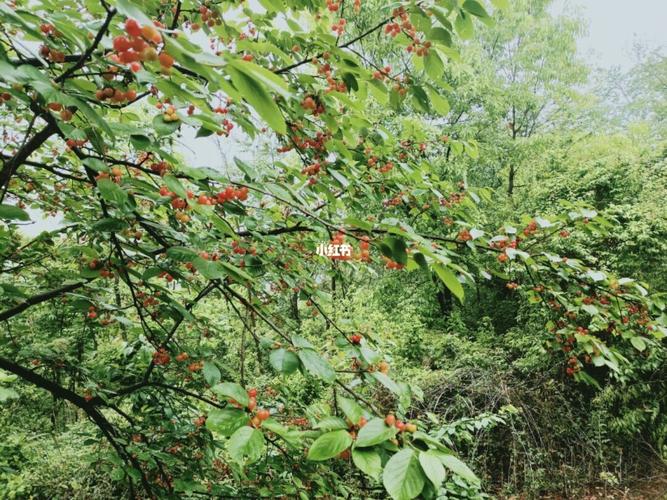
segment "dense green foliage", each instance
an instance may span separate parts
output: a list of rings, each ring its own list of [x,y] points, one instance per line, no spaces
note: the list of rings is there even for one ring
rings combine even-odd
[[[624,488],[659,472],[667,460],[667,318],[663,292],[667,287],[667,170],[665,126],[665,59],[658,53],[646,54],[629,74],[610,73],[586,93],[587,67],[575,56],[581,21],[549,15],[549,0],[444,0],[428,2],[261,0],[256,2],[84,0],[15,2],[0,5],[0,120],[5,140],[0,159],[0,498],[142,498],[478,498],[509,494],[579,496],[591,488]],[[54,216],[48,230],[30,238],[21,227],[44,214]],[[332,259],[317,252],[327,245],[350,244],[351,255]],[[618,91],[629,100],[624,106],[613,102]]]

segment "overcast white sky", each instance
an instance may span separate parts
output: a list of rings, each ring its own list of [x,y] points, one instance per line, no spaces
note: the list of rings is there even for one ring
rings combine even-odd
[[[595,67],[608,68],[619,66],[626,70],[635,63],[632,49],[635,43],[639,42],[650,48],[658,48],[667,49],[667,0],[555,0],[552,10],[552,14],[566,14],[579,13],[589,26],[588,35],[579,41],[579,50],[582,57]],[[227,151],[219,151],[214,136],[205,141],[198,140],[196,151],[183,151],[187,159],[197,166],[204,165],[212,167],[223,168],[238,152],[228,144],[222,147]],[[29,235],[35,235],[44,230],[54,229],[58,225],[54,219],[39,220],[39,214],[31,211],[34,223],[23,227],[24,232]]]
[[[594,65],[606,68],[617,66],[627,69],[635,63],[631,47],[638,41],[651,48],[667,48],[667,0],[555,0],[552,12],[556,14],[573,12],[579,12],[589,25],[589,35],[579,41],[579,49],[582,56]]]

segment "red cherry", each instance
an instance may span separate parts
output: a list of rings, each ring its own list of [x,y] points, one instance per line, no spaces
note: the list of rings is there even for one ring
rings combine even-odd
[[[392,414],[390,414],[386,416],[385,420],[385,424],[390,427],[395,425],[396,423],[396,419],[394,415]]]
[[[249,397],[253,398],[257,396],[257,389],[253,388],[252,388],[248,390],[247,393]]]
[[[123,36],[118,36],[114,38],[113,43],[114,50],[117,52],[125,52],[131,48],[131,44],[127,37]]]
[[[136,37],[140,36],[142,33],[141,27],[137,21],[133,19],[127,19],[125,26],[125,30],[127,34],[131,36]]]
[[[132,62],[130,65],[130,67],[131,71],[135,73],[139,72],[142,68],[142,65],[138,62]]]
[[[270,416],[270,412],[268,410],[264,409],[260,409],[257,413],[257,418],[261,421],[267,420]]]
[[[163,51],[160,55],[159,53],[158,59],[161,65],[166,68],[170,68],[174,65],[174,61],[173,57],[168,54],[164,52]]]

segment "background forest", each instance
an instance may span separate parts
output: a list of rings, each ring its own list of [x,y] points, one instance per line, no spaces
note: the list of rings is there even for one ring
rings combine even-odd
[[[332,396],[330,386],[295,365],[287,350],[279,357],[273,326],[297,332],[305,344],[350,329],[364,333],[385,356],[378,370],[410,385],[413,405],[400,411],[405,420],[422,418],[430,433],[461,459],[449,467],[445,487],[436,497],[662,498],[667,490],[667,346],[663,338],[630,340],[635,351],[580,368],[568,362],[566,346],[549,347],[554,327],[548,312],[534,306],[541,285],[531,284],[523,268],[483,274],[460,285],[416,269],[395,270],[380,259],[354,266],[336,261],[305,267],[331,301],[321,305],[304,294],[292,276],[261,286],[262,314],[245,304],[251,293],[240,285],[196,305],[196,321],[185,321],[177,345],[155,350],[130,306],[130,294],[120,273],[95,286],[95,307],[77,290],[64,302],[44,302],[0,324],[0,356],[19,360],[21,365],[89,400],[101,394],[95,379],[130,380],[148,364],[161,365],[155,353],[194,364],[187,370],[157,366],[161,382],[203,395],[208,387],[229,380],[256,389],[272,410],[297,426],[315,422]],[[607,275],[635,278],[657,303],[667,287],[667,63],[663,53],[636,46],[636,65],[628,71],[596,72],[577,55],[577,42],[587,27],[576,15],[554,16],[550,0],[512,0],[509,7],[493,11],[493,22],[476,22],[473,35],[457,24],[450,61],[425,57],[420,68],[449,89],[444,103],[428,91],[432,106],[447,107],[438,114],[366,100],[364,115],[386,117],[385,141],[408,130],[412,137],[438,137],[439,146],[428,158],[429,176],[450,182],[452,194],[474,192],[475,202],[462,201],[475,226],[489,233],[512,224],[529,236],[537,214],[551,220],[583,207],[602,221],[598,230],[561,231],[546,251],[581,261]],[[0,498],[118,498],[128,494],[128,469],[101,440],[94,425],[79,407],[7,370],[0,370]],[[314,468],[296,451],[286,450],[301,463],[277,462],[286,449],[278,446],[256,477],[229,464],[223,448],[209,443],[201,433],[221,431],[213,423],[190,423],[210,410],[204,400],[178,400],[161,388],[134,396],[112,419],[135,418],[166,439],[154,455],[178,472],[164,497],[194,497],[383,498],[387,495],[373,480],[345,467],[347,456]],[[79,250],[90,241],[73,230],[58,234],[74,214],[54,222],[36,246],[18,224],[3,229],[2,311],[16,305],[11,287],[44,290],[43,279],[58,287],[77,269],[76,258],[89,259],[102,253]],[[228,166],[230,177],[269,175],[274,167],[275,143],[250,138],[239,132],[231,149],[253,159]],[[403,219],[431,235],[461,235],[455,215],[423,220],[429,205],[406,207]],[[360,60],[401,62],[394,47],[378,34],[354,50]],[[363,394],[385,409],[395,405],[390,383],[381,382]],[[358,210],[384,217],[400,203],[401,191],[393,199],[370,201]],[[377,19],[372,2],[365,2],[353,23],[360,34]],[[30,199],[28,192],[21,198],[32,215],[60,208]],[[188,137],[171,152],[178,158],[197,145]],[[177,296],[187,287],[176,277],[163,286]],[[135,458],[144,459],[140,436],[130,433]],[[469,266],[484,269],[484,254],[470,252]],[[185,463],[205,460],[192,469],[169,461],[176,455]],[[7,115],[3,118],[5,138],[15,133]],[[336,210],[327,206],[317,214],[334,219]],[[225,487],[207,494],[207,480]],[[581,291],[574,299],[596,309]],[[48,239],[49,251],[30,252]],[[17,263],[13,254],[19,247],[24,259]],[[222,149],[232,138],[218,137]],[[374,467],[356,464],[364,473]],[[192,240],[181,245],[197,250]],[[25,187],[28,178],[14,180]]]

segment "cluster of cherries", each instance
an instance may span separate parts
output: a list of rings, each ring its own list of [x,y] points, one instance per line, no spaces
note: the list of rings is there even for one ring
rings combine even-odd
[[[100,270],[100,277],[108,279],[113,277],[114,273],[102,262],[97,259],[92,259],[88,265],[89,269],[94,270]]]
[[[111,168],[110,172],[100,172],[96,177],[95,175],[95,180],[98,181],[104,179],[108,179],[116,183],[120,183],[122,176],[122,169],[116,166]]]
[[[164,176],[169,169],[169,167],[168,163],[164,161],[159,161],[161,162],[154,162],[149,165],[150,170],[155,173],[159,174],[160,176]]]
[[[170,355],[164,347],[160,347],[158,350],[153,353],[152,360],[153,364],[157,366],[165,366],[169,364],[171,360]]]
[[[342,18],[337,21],[337,22],[333,24],[331,28],[338,36],[342,36],[344,33],[347,22],[346,19]]]
[[[450,208],[455,205],[459,204],[464,200],[466,196],[464,192],[453,192],[447,197],[439,200],[440,205],[445,207]]]
[[[78,140],[72,139],[67,139],[66,144],[68,150],[71,150],[75,148],[79,148],[85,145],[88,141],[87,139]]]
[[[383,81],[390,75],[391,71],[391,66],[386,66],[382,69],[379,69],[373,72],[373,78],[378,80]]]
[[[385,265],[386,269],[393,270],[400,270],[404,268],[404,264],[399,263],[385,256],[383,256],[384,259],[386,264]]]
[[[187,368],[189,372],[194,373],[202,370],[203,366],[203,363],[199,361],[195,361],[188,364]],[[175,360],[181,363],[186,361],[190,359],[190,356],[186,352],[182,352],[176,356],[175,355]]]
[[[207,24],[209,27],[213,27],[217,25],[221,25],[222,21],[220,13],[216,11],[210,9],[204,5],[199,6],[199,12],[201,16],[202,22]]]
[[[137,96],[137,92],[133,89],[129,89],[125,91],[119,89],[115,89],[111,87],[104,87],[106,88],[96,90],[96,97],[99,101],[110,100],[111,102],[118,103],[126,102],[135,100]]]
[[[141,26],[135,19],[128,19],[124,26],[127,36],[120,35],[114,38],[113,43],[113,47],[116,52],[109,57],[110,61],[116,64],[127,64],[132,72],[139,72],[142,68],[142,62],[149,61],[158,61],[164,72],[168,72],[174,63],[174,58],[165,52],[158,53],[156,47],[162,44],[162,36],[155,26],[164,27],[157,23],[156,26],[148,25]],[[113,73],[117,70],[114,67],[110,67],[108,72]]]
[[[361,261],[366,262],[370,262],[370,244],[368,236],[362,237],[359,245],[360,249],[360,255],[359,257]]]
[[[250,426],[257,428],[261,426],[262,422],[270,418],[270,412],[266,409],[257,407],[257,397],[258,391],[254,388],[247,389],[248,402],[246,409],[252,416],[250,420]],[[228,402],[235,407],[240,409],[244,407],[234,399],[229,397]]]
[[[66,122],[71,120],[73,116],[73,112],[59,103],[53,102],[48,104],[47,103],[47,108],[52,111],[58,112],[61,119]]]
[[[325,112],[324,106],[320,103],[312,96],[307,96],[302,100],[301,105],[302,108],[307,111],[310,111],[316,116]]]

